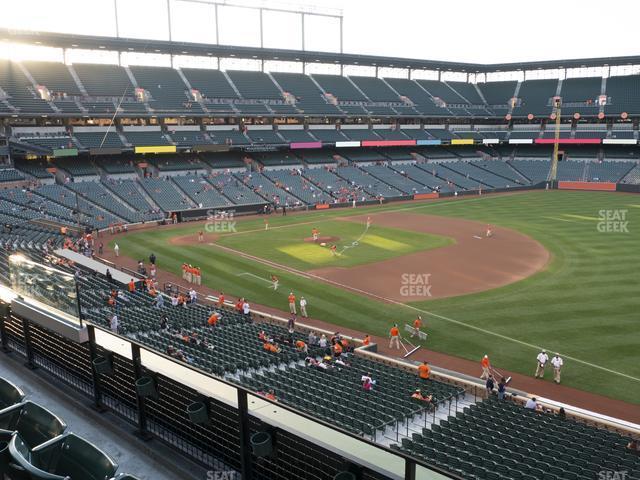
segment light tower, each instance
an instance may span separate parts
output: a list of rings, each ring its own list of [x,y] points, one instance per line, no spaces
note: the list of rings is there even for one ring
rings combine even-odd
[[[561,114],[562,98],[559,96],[555,96],[553,99],[553,105],[555,109],[555,126],[554,139],[553,154],[550,179],[554,184],[557,179],[558,156],[559,150],[560,126],[561,124]]]

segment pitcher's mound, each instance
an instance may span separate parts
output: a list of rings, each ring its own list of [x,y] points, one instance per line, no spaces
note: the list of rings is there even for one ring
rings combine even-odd
[[[339,237],[329,236],[319,236],[317,240],[315,241],[314,242],[313,237],[308,237],[304,238],[304,242],[315,243],[321,244],[322,243],[326,244],[329,243],[334,243],[340,240],[340,238]]]

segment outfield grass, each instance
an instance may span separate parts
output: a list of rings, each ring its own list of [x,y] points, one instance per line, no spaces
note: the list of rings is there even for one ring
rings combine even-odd
[[[365,223],[339,220],[330,220],[319,223],[320,236],[339,237],[335,242],[337,255],[333,255],[328,244],[324,247],[312,242],[304,242],[303,239],[311,236],[312,225],[292,225],[287,228],[255,231],[251,232],[250,227],[241,223],[237,225],[238,234],[223,235],[217,240],[219,244],[304,271],[321,267],[349,267],[389,259],[397,256],[440,247],[454,243],[453,239],[446,237],[372,225],[367,229]]]
[[[487,352],[495,365],[525,374],[534,374],[536,349],[541,346],[565,355],[563,384],[639,404],[637,393],[640,387],[640,331],[637,327],[640,247],[640,202],[636,196],[601,192],[536,191],[518,195],[471,197],[455,200],[359,209],[358,213],[398,210],[469,219],[516,229],[540,241],[552,254],[552,260],[545,270],[527,279],[508,286],[477,294],[423,302],[404,306],[386,304],[282,271],[278,272],[283,288],[276,293],[260,278],[238,276],[238,272],[251,272],[258,277],[267,278],[272,269],[206,245],[176,247],[169,244],[170,237],[196,232],[201,226],[188,224],[179,229],[139,232],[118,239],[122,254],[145,259],[152,250],[157,255],[159,267],[179,274],[182,261],[203,266],[204,284],[232,295],[245,295],[252,301],[286,310],[288,290],[292,290],[308,299],[311,316],[373,334],[386,335],[391,321],[409,322],[420,308],[430,334],[428,348],[475,360]],[[302,216],[271,217],[272,234],[298,228],[286,226],[304,222],[305,237],[314,225],[327,235],[324,225],[331,225],[338,216],[353,215],[350,210],[330,210]],[[626,209],[629,233],[598,232],[600,210],[620,210]],[[254,244],[251,253],[257,256],[265,244],[257,233],[234,236],[245,244]],[[239,223],[242,229],[259,229],[264,226],[261,219]],[[283,262],[267,254],[268,259],[293,265],[295,257]],[[241,245],[225,238],[235,248]],[[603,367],[596,368],[580,361]]]

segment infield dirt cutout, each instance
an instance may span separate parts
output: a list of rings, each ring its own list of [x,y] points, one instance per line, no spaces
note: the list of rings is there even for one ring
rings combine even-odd
[[[455,244],[409,254],[369,264],[345,268],[341,267],[323,267],[307,272],[320,277],[379,297],[401,302],[419,301],[475,293],[504,286],[528,277],[543,269],[550,259],[550,254],[541,244],[530,237],[510,229],[492,226],[492,237],[486,237],[487,225],[481,222],[437,216],[397,212],[372,214],[373,228],[377,225],[424,233],[446,236],[455,239]],[[344,221],[366,221],[367,216],[340,217]]]

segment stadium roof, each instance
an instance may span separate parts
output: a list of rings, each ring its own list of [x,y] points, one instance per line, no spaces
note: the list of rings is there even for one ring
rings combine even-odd
[[[491,72],[565,68],[575,68],[640,64],[640,56],[606,57],[582,59],[571,59],[527,62],[486,64],[414,59],[343,53],[338,53],[221,45],[160,40],[78,35],[59,33],[16,30],[0,28],[0,40],[69,49],[76,48],[101,50],[128,51],[144,53],[219,57],[263,60],[296,61],[382,67],[452,71],[472,73],[487,73]]]

